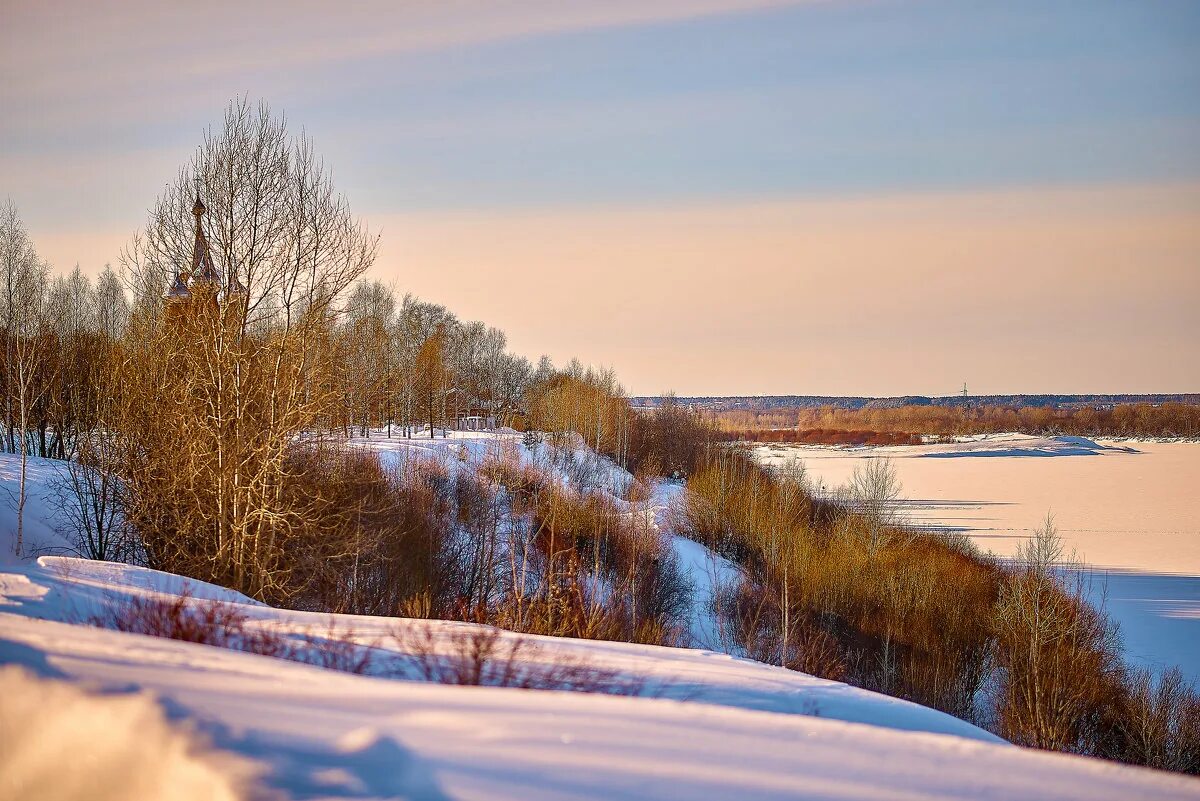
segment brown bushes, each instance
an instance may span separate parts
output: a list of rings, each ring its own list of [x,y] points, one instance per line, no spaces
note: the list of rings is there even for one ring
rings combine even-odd
[[[1160,404],[1136,403],[1120,404],[1104,409],[1091,407],[1064,409],[1037,406],[1017,407],[994,405],[959,406],[913,405],[891,408],[838,409],[833,407],[811,408],[778,408],[760,411],[737,409],[714,412],[709,419],[720,430],[739,438],[760,441],[817,443],[817,439],[833,439],[819,444],[919,444],[915,442],[883,442],[855,443],[839,441],[838,436],[856,439],[864,435],[882,438],[884,434],[912,438],[911,432],[943,436],[1011,432],[1042,435],[1187,437],[1200,438],[1200,404],[1168,402]]]
[[[437,607],[446,603],[450,582],[445,540],[452,526],[452,488],[446,473],[437,463],[405,460],[386,470],[376,454],[324,443],[296,446],[288,456],[287,479],[283,491],[292,506],[304,508],[305,514],[290,527],[278,569],[283,575],[281,591],[265,600],[286,603],[296,608],[353,614],[396,615],[417,596],[428,596]]]
[[[998,666],[1001,670],[1001,692],[997,702],[998,730],[1014,742],[1031,746],[1094,755],[1147,766],[1192,773],[1200,772],[1200,698],[1175,667],[1156,678],[1149,669],[1131,669],[1121,664],[1119,640],[1114,626],[1084,600],[1083,577],[1068,580],[1058,568],[1061,554],[1050,517],[1020,555],[1020,565],[1007,574],[996,616]]]
[[[226,648],[241,637],[248,617],[235,605],[209,600],[195,601],[186,588],[177,596],[131,596],[120,602],[111,603],[105,613],[92,618],[93,625],[115,630]]]
[[[681,478],[691,474],[701,465],[711,446],[718,438],[717,430],[695,413],[677,403],[673,395],[667,395],[659,406],[648,412],[634,415],[631,422],[628,458],[628,466],[631,471]]]
[[[528,408],[528,426],[534,430],[555,433],[577,432],[593,450],[613,456],[619,463],[624,462],[627,450],[632,412],[623,390],[612,371],[597,371],[591,368],[584,368],[577,362],[573,361],[565,370],[552,372],[542,380],[533,383],[526,391],[526,404]]]
[[[1191,772],[1200,770],[1200,697],[1173,671],[1156,683],[1147,671],[1130,671],[1122,665],[1115,628],[1086,601],[1082,586],[1064,579],[1061,548],[1049,520],[1014,564],[1002,567],[980,556],[967,541],[905,529],[885,519],[883,498],[856,497],[853,509],[812,500],[799,473],[771,474],[738,451],[718,452],[689,481],[685,517],[686,533],[743,566],[743,581],[720,592],[715,603],[727,644],[751,657],[920,702],[983,725],[1020,744]],[[859,481],[865,495],[889,493],[883,462],[875,479]]]
[[[1001,691],[997,704],[998,730],[1013,742],[1034,747],[1083,753],[1100,753],[1120,694],[1122,676],[1116,632],[1109,622],[1085,601],[1081,583],[1069,587],[1057,573],[1059,557],[1052,520],[1048,520],[1018,555],[1019,566],[1010,571],[1001,584],[1001,593],[994,617],[997,642],[997,663],[1002,672]]]
[[[739,452],[720,454],[689,480],[687,517],[690,535],[746,568],[752,589],[743,591],[739,603],[729,608],[741,617],[735,626],[748,653],[782,664],[805,665],[822,675],[908,698],[973,720],[973,697],[983,681],[991,642],[986,612],[996,599],[994,570],[956,545],[932,536],[880,525],[863,515],[846,510],[832,514],[824,504],[814,504],[799,475],[776,477]],[[764,630],[776,632],[771,647],[763,647]]]
[[[475,470],[448,471],[432,462],[416,462],[407,473],[406,483],[421,472],[438,475],[439,511],[433,515],[431,527],[441,526],[441,538],[434,543],[435,587],[402,609],[407,613],[492,624],[527,633],[671,644],[680,640],[680,619],[689,602],[688,587],[675,564],[673,553],[649,520],[642,501],[617,501],[602,492],[580,491],[533,465],[522,463],[517,452],[496,451],[486,455]]]
[[[582,494],[552,482],[544,482],[532,506],[530,543],[538,554],[538,566],[548,593],[545,609],[549,630],[560,635],[668,644],[678,641],[678,621],[687,607],[689,590],[674,561],[673,553],[642,512],[622,512],[608,497],[593,493]]]
[[[1126,705],[1119,718],[1120,750],[1108,755],[1123,761],[1166,770],[1196,774],[1200,772],[1200,696],[1187,684],[1178,668],[1171,668],[1156,679],[1150,669],[1131,670],[1126,681]]]

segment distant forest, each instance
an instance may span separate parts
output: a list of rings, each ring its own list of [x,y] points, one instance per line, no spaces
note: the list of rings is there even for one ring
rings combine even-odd
[[[967,407],[992,406],[1064,409],[1085,408],[1105,409],[1124,404],[1152,404],[1177,403],[1200,405],[1200,393],[1175,393],[1171,394],[1044,394],[917,396],[876,397],[791,395],[736,396],[699,396],[674,398],[679,404],[702,409],[743,409],[754,410],[835,408],[851,410],[866,409],[887,409],[913,406]],[[630,399],[637,407],[656,407],[664,402],[665,396],[639,396]]]
[[[1125,437],[1200,438],[1200,395],[1054,395],[890,399],[789,397],[678,399],[707,418],[727,439],[816,444],[863,444],[886,445],[918,444],[927,436],[949,437],[963,435],[1012,432],[1032,434]],[[655,399],[635,399],[635,405],[656,409]]]

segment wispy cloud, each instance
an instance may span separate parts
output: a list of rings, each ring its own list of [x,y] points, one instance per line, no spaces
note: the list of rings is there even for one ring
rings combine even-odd
[[[150,81],[163,84],[267,70],[278,73],[303,66],[366,58],[390,53],[415,52],[575,30],[652,23],[802,4],[805,0],[532,0],[498,2],[494,0],[371,0],[334,7],[325,2],[215,2],[171,4],[146,0],[107,2],[45,3],[36,1],[7,3],[0,52],[0,69],[22,80],[6,82],[6,92],[35,95],[68,90],[81,95],[124,81]]]

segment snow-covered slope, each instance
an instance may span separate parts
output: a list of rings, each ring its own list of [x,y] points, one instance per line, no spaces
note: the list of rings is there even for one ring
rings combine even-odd
[[[114,765],[179,758],[179,771],[228,795],[249,782],[251,798],[276,791],[289,798],[537,799],[752,798],[1197,798],[1200,784],[1192,779],[1092,760],[1015,748],[964,722],[920,706],[832,682],[708,651],[538,637],[525,637],[519,659],[530,664],[582,664],[629,680],[636,696],[440,685],[417,680],[420,655],[402,634],[426,623],[276,610],[228,590],[137,567],[46,556],[0,568],[0,663],[24,668],[0,670],[0,699],[19,696],[22,704],[0,704],[0,798],[38,786],[38,797],[68,797],[86,766],[79,738],[52,736],[78,714],[80,730],[105,739],[104,758]],[[180,594],[223,602],[245,617],[247,628],[291,638],[304,631],[336,631],[374,654],[369,675],[351,675],[293,661],[94,627],[87,622],[132,599],[172,599]],[[158,798],[173,779],[149,790],[133,769],[90,774],[112,798]],[[476,626],[433,622],[431,641],[440,654]],[[656,490],[652,512],[661,513],[679,489],[664,485]],[[164,712],[169,723],[155,724],[148,698]],[[688,556],[700,565],[713,563],[701,550]],[[145,721],[132,726],[101,723],[110,720]],[[412,449],[417,443],[394,444],[381,450]],[[188,730],[212,743],[205,749]],[[83,696],[62,682],[98,695]],[[23,771],[5,769],[19,758]]]
[[[521,640],[521,660],[549,664],[583,664],[614,677],[643,696],[791,714],[798,713],[914,731],[948,734],[989,742],[1002,742],[993,735],[941,712],[839,683],[714,652],[612,642],[541,637],[501,632],[501,652],[507,652],[502,640]],[[289,636],[304,631],[323,632],[331,629],[374,651],[371,673],[388,678],[414,679],[413,644],[393,636],[407,625],[433,628],[436,640],[445,641],[480,627],[445,621],[415,622],[386,618],[308,613],[270,608],[226,589],[143,568],[59,557],[42,557],[34,564],[0,572],[0,633],[19,623],[14,618],[81,624],[104,616],[106,609],[119,608],[123,598],[172,598],[184,593],[193,598],[219,600],[236,606],[254,629]]]
[[[158,581],[169,592],[181,589],[180,579],[133,568],[43,557],[39,564],[6,571],[0,617],[0,661],[23,665],[39,675],[106,691],[152,691],[172,718],[192,721],[219,748],[253,760],[264,773],[261,781],[294,797],[520,798],[1186,798],[1200,791],[1194,780],[1091,760],[1017,749],[940,713],[830,682],[702,651],[538,638],[536,659],[583,653],[595,663],[651,677],[663,697],[628,697],[496,688],[455,687],[339,673],[273,658],[101,629],[63,621],[105,597],[145,593]],[[253,605],[244,608],[259,624],[289,631],[318,617]],[[373,640],[395,622],[344,617],[336,622],[362,641]],[[223,590],[196,585],[196,596],[223,597]],[[384,640],[381,651],[402,657],[401,645]]]

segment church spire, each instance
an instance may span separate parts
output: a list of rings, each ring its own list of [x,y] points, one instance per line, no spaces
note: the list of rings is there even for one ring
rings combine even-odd
[[[203,287],[216,302],[236,299],[240,303],[247,291],[237,278],[235,273],[231,270],[227,282],[222,280],[221,273],[216,269],[204,229],[203,218],[207,210],[200,198],[198,182],[192,211],[195,221],[193,251],[190,264],[187,268],[178,270],[171,285],[165,293],[166,301],[171,302],[188,300],[196,289]]]
[[[192,212],[195,217],[195,235],[190,273],[190,279],[193,285],[199,283],[209,284],[218,289],[221,287],[220,275],[215,268],[207,240],[204,231],[202,218],[206,212],[206,208],[202,202],[197,191],[196,197]]]

